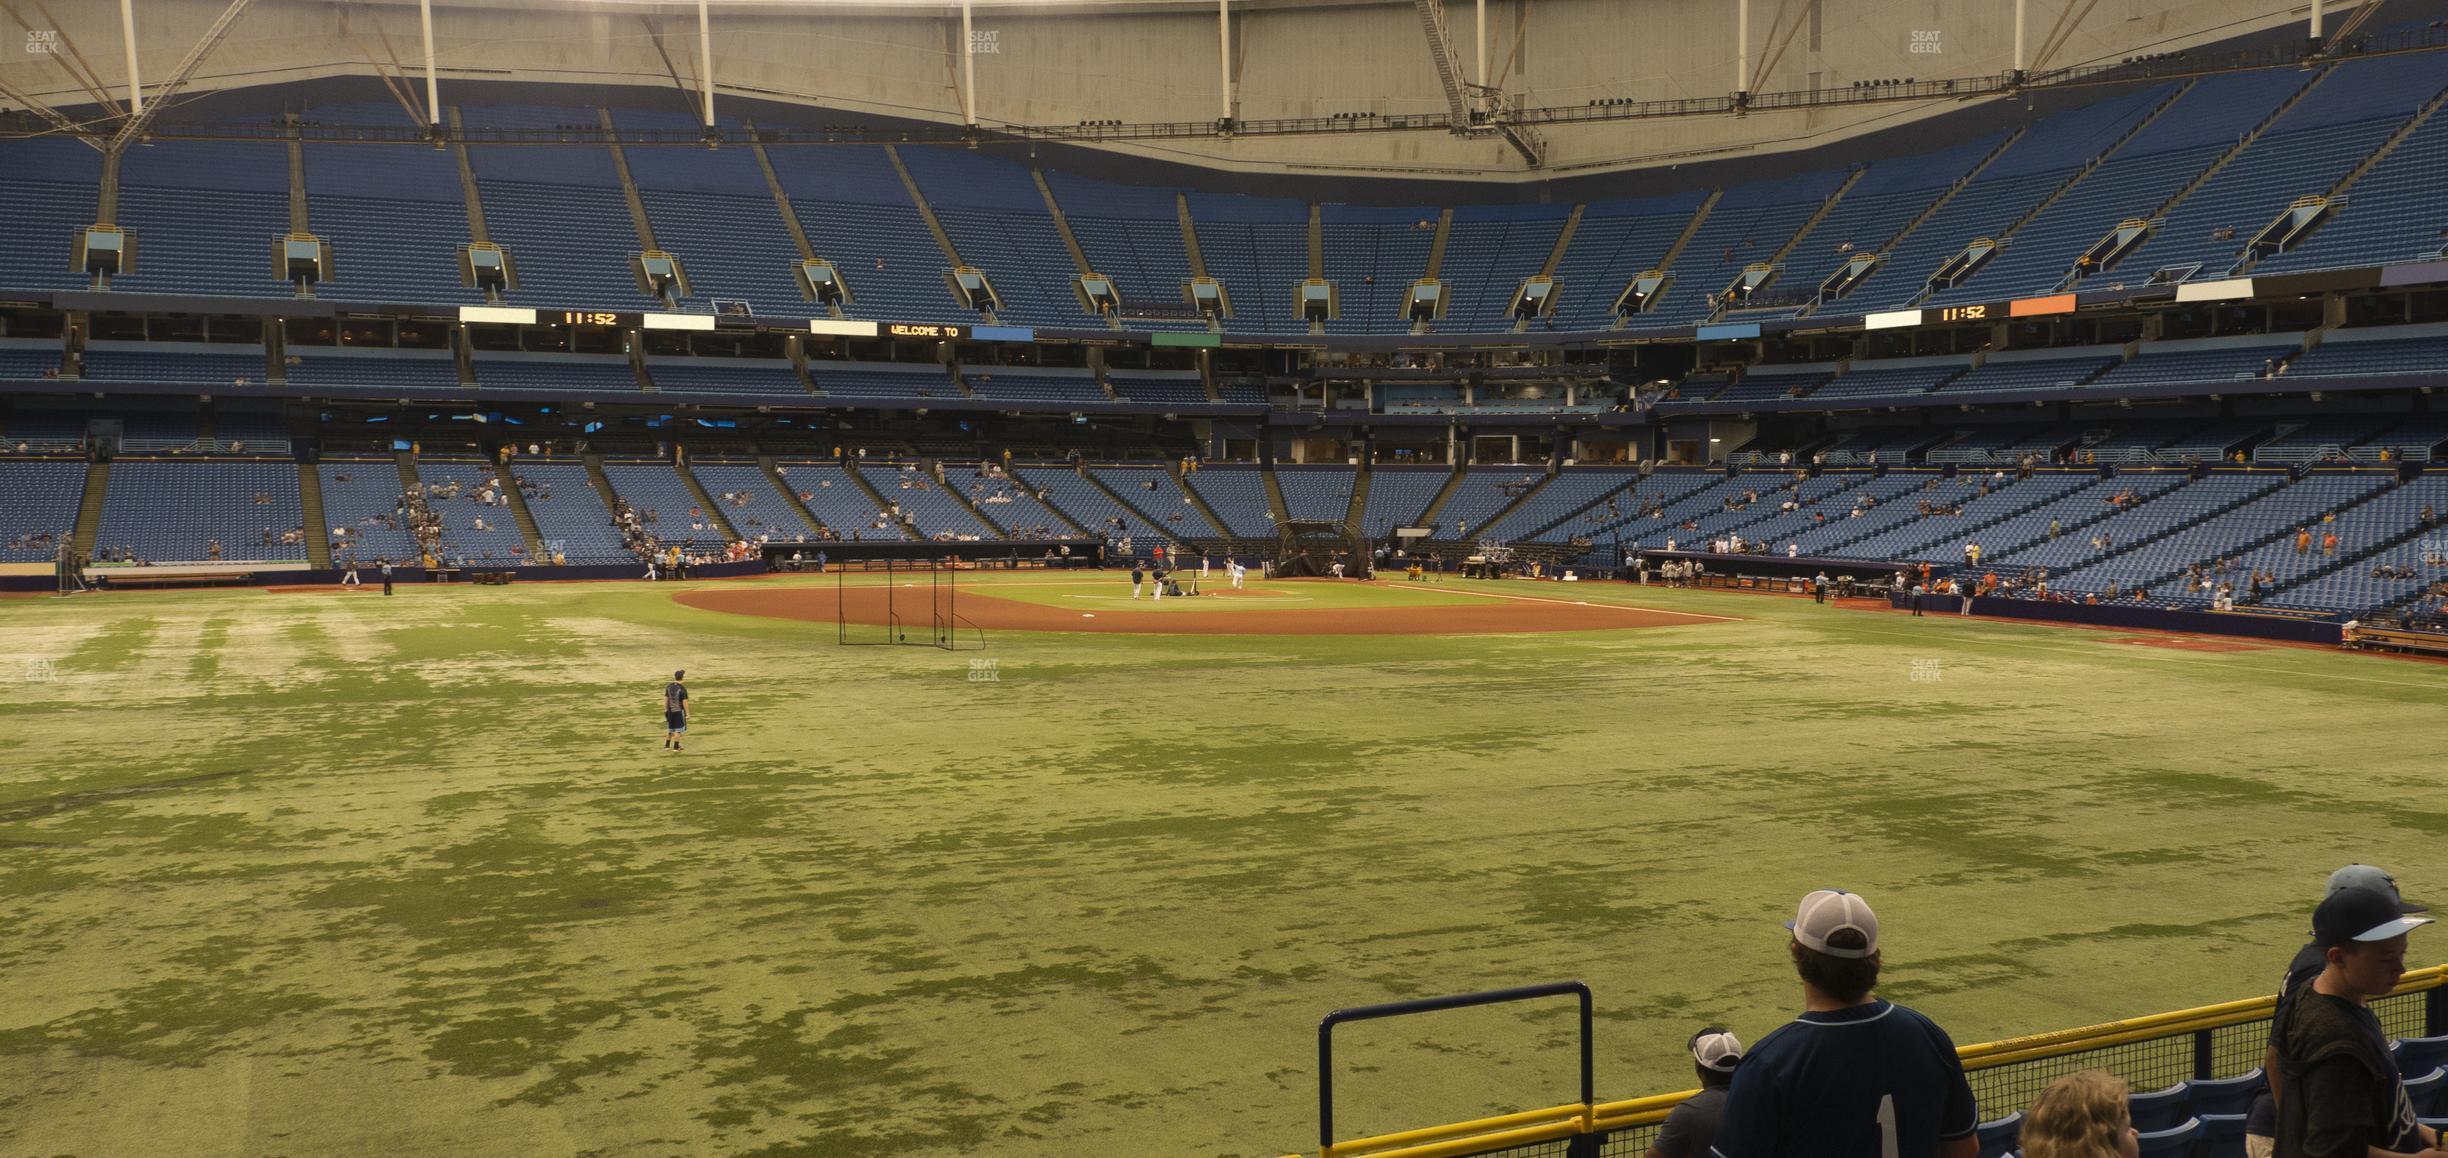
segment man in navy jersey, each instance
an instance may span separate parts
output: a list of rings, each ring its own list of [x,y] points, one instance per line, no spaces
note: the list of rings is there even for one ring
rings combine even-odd
[[[1842,890],[1821,890],[1804,897],[1792,923],[1789,950],[1803,984],[1805,1012],[1758,1042],[1744,1057],[1730,1089],[1724,1124],[1710,1152],[1718,1158],[1974,1158],[1977,1152],[1975,1103],[1953,1044],[1944,1030],[1916,1011],[1875,998],[1873,991],[1881,964],[1877,919],[1865,899]]]

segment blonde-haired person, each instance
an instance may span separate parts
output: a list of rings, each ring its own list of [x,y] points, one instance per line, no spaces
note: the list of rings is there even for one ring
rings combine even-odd
[[[2123,1081],[2101,1070],[2084,1070],[2056,1080],[2039,1094],[2026,1114],[2018,1140],[2024,1158],[2139,1158],[2139,1140],[2128,1109],[2129,1086]]]

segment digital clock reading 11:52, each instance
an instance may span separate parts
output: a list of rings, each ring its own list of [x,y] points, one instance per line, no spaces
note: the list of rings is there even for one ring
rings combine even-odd
[[[560,311],[554,317],[554,324],[568,326],[620,326],[629,319],[629,315],[607,311]]]

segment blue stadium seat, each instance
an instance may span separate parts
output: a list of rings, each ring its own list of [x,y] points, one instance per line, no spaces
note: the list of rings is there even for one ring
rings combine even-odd
[[[2228,1114],[2204,1114],[2198,1116],[2202,1126],[2198,1158],[2246,1158],[2246,1115],[2242,1113]]]
[[[2015,1111],[2002,1118],[1977,1124],[1978,1158],[2000,1158],[2016,1149],[2024,1116],[2023,1111]]]
[[[2440,1113],[2444,1100],[2448,1100],[2448,1067],[2436,1067],[2419,1077],[2403,1077],[2403,1087],[2418,1116]]]
[[[2142,1130],[2139,1137],[2139,1158],[2192,1158],[2204,1134],[2203,1124],[2197,1119],[2188,1117],[2176,1125],[2155,1131]]]
[[[2401,1074],[2409,1075],[2429,1073],[2433,1069],[2448,1064],[2448,1035],[2433,1037],[2412,1037],[2396,1039],[2392,1044],[2392,1052],[2397,1059]]]
[[[2212,1116],[2243,1114],[2257,1095],[2268,1086],[2266,1075],[2259,1066],[2241,1075],[2223,1079],[2198,1079],[2187,1082],[2186,1086],[2192,1115],[2206,1119]]]

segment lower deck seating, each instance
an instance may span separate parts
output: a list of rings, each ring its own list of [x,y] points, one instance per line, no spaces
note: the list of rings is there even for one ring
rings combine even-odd
[[[401,512],[403,485],[392,459],[356,460],[327,459],[316,465],[325,526],[309,530],[325,536],[335,562],[350,560],[370,565],[380,560],[410,560],[418,557],[421,549]],[[499,515],[505,523],[512,519],[506,510]]]
[[[88,468],[82,462],[66,460],[0,460],[0,517],[0,562],[37,562],[55,559],[59,544],[73,533]]]
[[[816,533],[757,464],[698,460],[689,465],[701,485],[713,498],[725,519],[742,535],[752,540],[763,537],[776,541],[793,541],[816,538]]]
[[[1069,467],[1051,465],[1014,468],[1017,479],[1046,493],[1050,502],[1077,524],[1111,541],[1132,538],[1134,549],[1144,549],[1172,536],[1135,510],[1118,504],[1094,483]]]
[[[529,559],[525,538],[503,493],[499,473],[493,465],[477,460],[436,458],[419,460],[415,469],[430,511],[440,519],[443,554],[448,559],[485,565],[546,562],[550,559]],[[490,490],[497,501],[487,504],[481,499]],[[530,495],[530,509],[534,509],[536,495]]]
[[[1255,466],[1216,466],[1203,468],[1184,477],[1190,486],[1225,525],[1226,532],[1237,540],[1272,541],[1277,533],[1262,474]]]
[[[662,462],[625,463],[605,462],[602,468],[617,497],[628,503],[645,523],[644,530],[662,545],[679,544],[703,548],[725,541],[721,524],[708,518],[703,506],[672,466]]]
[[[843,540],[900,541],[910,537],[886,510],[880,508],[841,464],[828,462],[788,462],[775,464],[785,483],[816,518]]]
[[[270,561],[295,562],[308,558],[301,535],[292,543],[280,542],[284,533],[304,531],[297,465],[290,462],[121,460],[112,467],[95,544],[97,559],[107,550],[127,550],[142,562]]]
[[[896,468],[873,466],[859,467],[859,473],[898,510],[893,512],[916,527],[922,536],[935,541],[973,541],[1001,538],[997,530],[983,523],[946,490],[932,474],[913,463]]]
[[[529,462],[514,464],[511,472],[520,480],[534,485],[526,494],[527,505],[546,548],[572,565],[603,565],[633,562],[638,556],[627,547],[625,536],[614,524],[609,505],[581,464]]]

